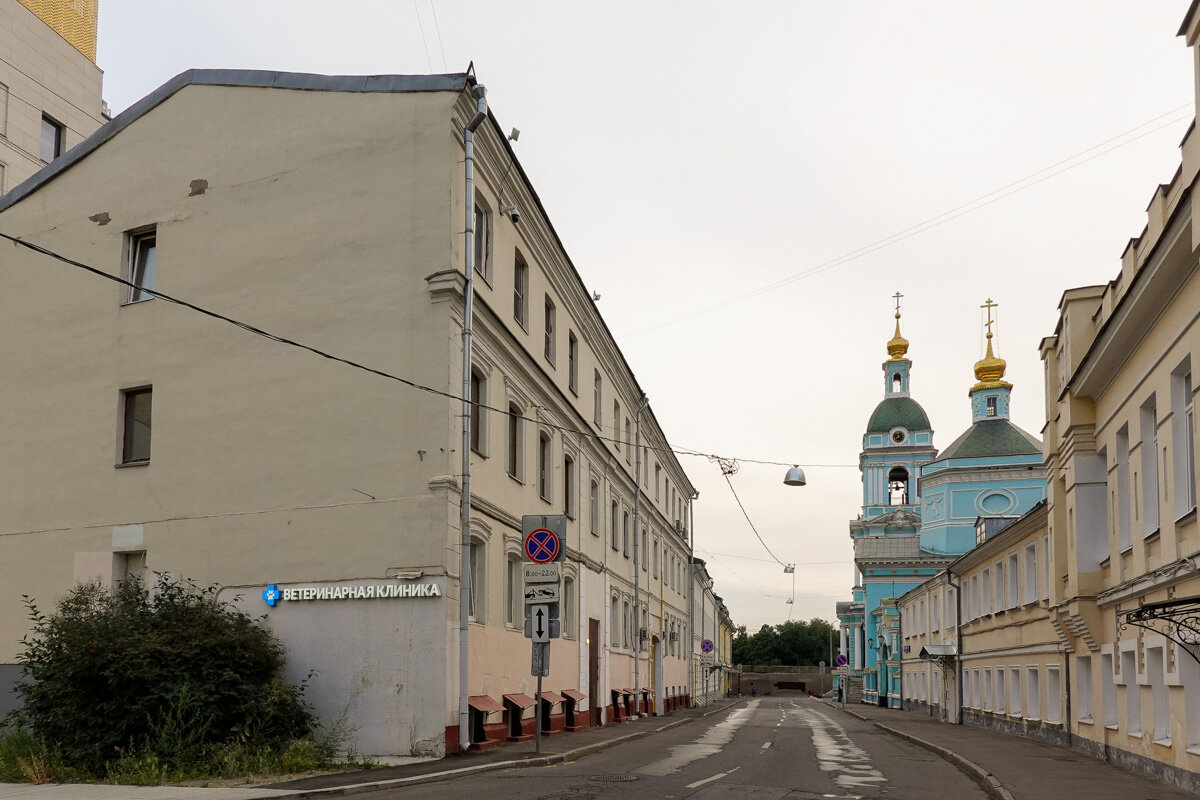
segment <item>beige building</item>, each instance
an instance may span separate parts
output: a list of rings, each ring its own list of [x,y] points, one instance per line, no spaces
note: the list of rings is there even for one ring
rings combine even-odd
[[[91,134],[106,121],[101,93],[102,73],[96,64],[97,0],[0,0],[0,111],[0,195],[14,187]]]
[[[1041,503],[994,534],[988,520],[980,520],[979,544],[934,579],[901,597],[904,636],[905,708],[927,712],[946,720],[996,729],[1065,744],[1068,740],[1065,726],[1067,673],[1063,644],[1048,609],[1048,555],[1047,506]]]
[[[530,644],[523,634],[522,515],[566,514],[562,637],[553,642],[547,688],[562,698],[547,712],[579,727],[646,710],[661,712],[688,686],[692,635],[688,533],[695,492],[650,408],[637,415],[643,395],[505,136],[490,113],[475,132],[475,278],[469,596],[460,597],[460,473],[464,296],[464,127],[476,112],[473,75],[337,77],[268,72],[199,70],[180,74],[0,200],[0,230],[126,280],[119,285],[29,249],[5,248],[6,290],[0,300],[0,372],[21,391],[0,392],[0,449],[15,466],[0,492],[0,675],[11,680],[20,639],[28,628],[22,593],[47,606],[80,581],[156,571],[224,587],[221,595],[266,618],[289,648],[289,674],[300,677],[315,669],[308,696],[325,719],[346,712],[364,754],[439,754],[457,748],[460,699],[470,695],[470,739],[483,744],[532,731]],[[274,341],[172,303],[170,296],[387,374],[380,376]],[[468,603],[468,686],[459,685],[459,601]]]

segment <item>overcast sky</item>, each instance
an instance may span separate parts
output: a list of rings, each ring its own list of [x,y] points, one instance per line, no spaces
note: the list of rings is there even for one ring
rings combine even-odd
[[[755,629],[794,617],[834,619],[834,602],[849,597],[853,556],[846,523],[862,510],[858,457],[866,421],[884,392],[880,366],[893,327],[891,294],[903,292],[903,333],[911,341],[913,395],[929,413],[941,449],[969,426],[968,390],[984,343],[979,305],[991,296],[999,305],[996,353],[1008,361],[1016,423],[1040,437],[1045,412],[1038,341],[1054,331],[1057,303],[1065,288],[1112,280],[1127,240],[1141,233],[1154,187],[1171,179],[1179,162],[1178,145],[1194,112],[1191,56],[1177,33],[1187,0],[969,3],[965,2],[520,2],[265,0],[101,0],[99,51],[106,97],[114,114],[187,68],[251,68],[338,74],[458,72],[472,61],[501,127],[522,129],[516,151],[578,268],[674,445],[735,458],[796,462],[807,469],[808,487],[785,488],[782,468],[744,463],[732,480],[762,536],[783,561],[797,563],[794,607],[786,605],[793,582],[756,542],[715,463],[680,457],[701,493],[696,512],[696,543],[737,623]]]

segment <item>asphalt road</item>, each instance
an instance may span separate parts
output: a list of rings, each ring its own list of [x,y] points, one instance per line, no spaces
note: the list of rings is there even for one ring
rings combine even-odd
[[[710,718],[598,752],[577,761],[543,768],[528,768],[489,773],[444,782],[370,793],[369,798],[469,798],[482,800],[598,800],[604,798],[658,798],[708,800],[808,800],[812,798],[881,798],[912,800],[942,797],[958,800],[981,800],[987,796],[961,772],[936,756],[867,724],[803,697],[760,697]]]

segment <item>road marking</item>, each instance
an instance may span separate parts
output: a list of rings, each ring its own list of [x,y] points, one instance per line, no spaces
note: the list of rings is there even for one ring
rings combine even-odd
[[[685,788],[697,788],[708,783],[718,780],[730,774],[741,767],[736,767],[726,772],[719,773],[709,778],[689,784]]]
[[[767,742],[763,744],[761,749],[767,749],[771,747],[773,743],[769,742]]]
[[[668,757],[650,763],[632,771],[644,775],[664,776],[677,772],[692,762],[721,752],[722,748],[732,740],[738,728],[746,724],[753,715],[761,700],[753,699],[746,705],[733,710],[722,722],[714,725],[690,743],[672,746]]]

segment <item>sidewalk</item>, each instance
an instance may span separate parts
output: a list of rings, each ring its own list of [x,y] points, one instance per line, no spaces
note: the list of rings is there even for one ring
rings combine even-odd
[[[392,767],[332,774],[258,788],[217,789],[213,788],[143,787],[84,784],[35,786],[27,784],[0,784],[0,800],[182,800],[278,800],[282,798],[315,798],[332,797],[438,781],[486,771],[542,766],[574,760],[587,754],[678,726],[730,708],[742,699],[735,698],[692,709],[674,711],[662,717],[644,717],[628,722],[543,738],[540,753],[535,752],[533,741],[509,744],[486,752],[450,756],[437,760]]]
[[[1068,798],[1085,797],[1089,800],[1130,800],[1134,798],[1154,798],[1158,800],[1195,800],[1195,796],[1157,781],[1137,775],[1070,749],[1026,738],[972,726],[947,724],[925,714],[861,705],[846,705],[845,712],[876,725],[886,731],[933,750],[980,783],[994,800],[1038,800],[1055,797]],[[824,700],[831,707],[841,709],[840,705]]]

